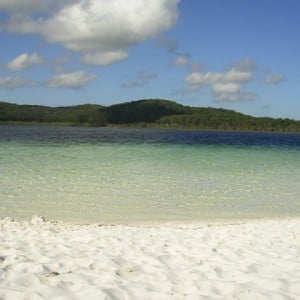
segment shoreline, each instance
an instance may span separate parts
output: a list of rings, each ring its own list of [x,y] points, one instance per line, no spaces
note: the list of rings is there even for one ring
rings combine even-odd
[[[20,218],[8,216],[2,217],[0,215],[0,224],[4,222],[13,223],[17,223],[23,225],[31,225],[36,222],[43,224],[44,223],[52,224],[54,225],[90,227],[100,226],[117,226],[140,227],[181,227],[188,226],[186,227],[195,226],[216,226],[236,224],[240,224],[259,223],[299,221],[300,223],[300,216],[296,215],[281,215],[259,216],[252,217],[250,216],[242,216],[238,218],[230,217],[210,217],[195,219],[148,219],[121,219],[101,220],[97,221],[93,220],[89,221],[76,219],[51,219],[38,215],[32,215],[31,218]]]
[[[236,129],[220,129],[208,127],[208,128],[202,127],[204,128],[178,127],[170,127],[158,126],[155,124],[144,126],[145,125],[133,124],[134,125],[129,124],[121,125],[109,124],[105,126],[99,126],[86,123],[59,122],[54,122],[16,121],[6,121],[4,122],[0,122],[0,126],[23,126],[28,127],[32,126],[39,127],[43,127],[72,128],[92,128],[123,129],[143,130],[164,131],[188,131],[192,132],[196,131],[211,132],[220,132],[255,133],[278,134],[288,134],[299,135],[300,131],[289,131],[265,130],[258,130]]]
[[[7,299],[122,299],[296,299],[300,297],[300,218],[280,220],[246,220],[242,223],[203,223],[175,224],[171,222],[153,226],[145,225],[132,225],[76,224],[60,222],[48,222],[36,216],[29,221],[21,222],[13,221],[8,218],[0,220],[0,299]]]

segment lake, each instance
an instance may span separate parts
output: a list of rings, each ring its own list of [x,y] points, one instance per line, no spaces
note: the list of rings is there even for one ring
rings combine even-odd
[[[0,217],[11,217],[21,220],[30,219],[32,215],[42,215],[48,220],[59,220],[82,223],[132,223],[139,222],[223,220],[257,218],[275,218],[298,217],[300,213],[300,134],[254,133],[208,131],[188,131],[100,128],[13,126],[0,126]]]

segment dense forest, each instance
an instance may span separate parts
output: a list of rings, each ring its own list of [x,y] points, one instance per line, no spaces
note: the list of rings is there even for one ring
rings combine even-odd
[[[205,108],[184,106],[172,101],[157,99],[148,99],[107,106],[89,104],[66,107],[52,107],[33,105],[20,105],[4,102],[0,102],[0,124],[45,124],[78,126],[107,126],[130,127],[162,128],[187,129],[237,130],[244,131],[265,131],[288,132],[300,132],[300,121],[288,119],[278,119],[263,117],[255,117],[239,113],[231,110],[212,108]]]

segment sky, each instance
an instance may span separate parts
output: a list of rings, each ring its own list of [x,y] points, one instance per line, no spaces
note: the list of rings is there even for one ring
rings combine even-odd
[[[108,0],[0,0],[0,100],[20,104],[33,104],[53,106],[65,106],[89,103],[108,105],[141,99],[169,99],[184,105],[203,107],[218,107],[235,110],[250,115],[289,118],[300,120],[300,44],[299,23],[300,0]]]

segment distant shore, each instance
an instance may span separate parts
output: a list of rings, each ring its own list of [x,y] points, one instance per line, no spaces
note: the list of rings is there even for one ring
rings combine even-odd
[[[189,128],[181,127],[183,128],[175,127],[163,127],[156,124],[123,124],[121,125],[109,124],[105,126],[94,126],[88,123],[83,123],[61,122],[31,122],[11,121],[6,122],[0,122],[0,126],[37,126],[44,127],[48,126],[57,127],[71,127],[94,128],[109,128],[132,129],[141,129],[158,130],[191,131],[210,131],[223,132],[221,131],[228,132],[244,132],[271,133],[294,134],[299,134],[300,131],[269,131],[247,130],[222,129],[206,128]]]
[[[164,129],[195,130],[243,131],[268,132],[284,132],[295,133],[300,132],[300,121],[284,118],[258,117],[247,115],[231,110],[219,108],[205,107],[195,107],[185,106],[170,100],[160,99],[146,99],[142,100],[134,101],[107,106],[103,106],[94,104],[87,104],[64,107],[51,107],[35,105],[21,105],[5,102],[0,102],[0,124],[40,125],[65,126],[106,127]]]

